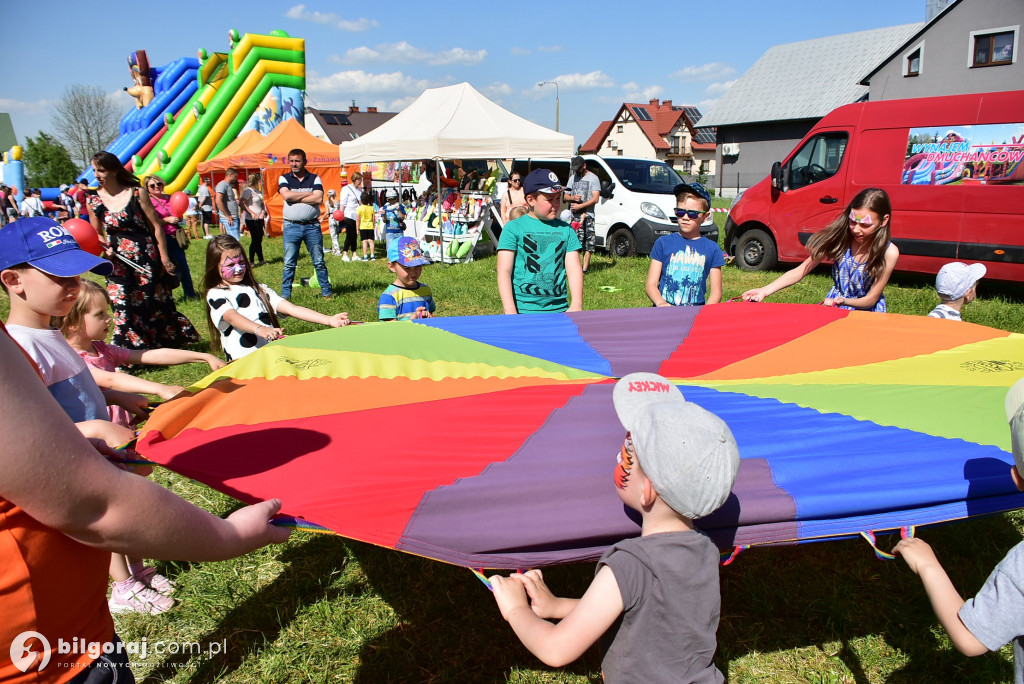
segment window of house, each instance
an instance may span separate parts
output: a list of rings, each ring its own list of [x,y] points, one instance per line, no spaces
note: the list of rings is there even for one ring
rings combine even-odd
[[[613,146],[613,141],[610,139],[608,139],[607,142],[607,147],[612,148]]]
[[[972,32],[972,50],[969,65],[975,67],[992,66],[1010,64],[1015,61],[1018,27],[1006,27],[992,30]]]
[[[617,156],[623,156],[623,151],[624,150],[621,149],[617,150]]]
[[[921,62],[921,49],[919,48],[909,54],[906,59],[906,65],[905,76],[917,76],[920,74]]]
[[[680,141],[679,137],[672,137],[670,140],[670,153],[675,155],[680,153]]]
[[[623,133],[624,129],[624,128],[623,124],[618,124],[616,128],[617,129],[617,133]]]
[[[690,174],[692,169],[692,160],[683,160],[683,170],[685,174]]]

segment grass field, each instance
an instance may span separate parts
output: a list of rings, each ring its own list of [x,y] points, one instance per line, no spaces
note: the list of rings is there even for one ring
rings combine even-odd
[[[193,654],[163,654],[135,660],[137,678],[144,682],[451,682],[582,683],[600,681],[600,655],[594,648],[570,667],[553,670],[542,665],[520,645],[482,585],[466,570],[337,537],[296,533],[287,544],[221,563],[159,563],[160,570],[178,582],[179,607],[162,616],[118,615],[118,631],[124,641],[219,643],[227,650],[211,658]],[[937,623],[918,580],[902,562],[879,562],[864,541],[848,541],[750,550],[722,570],[722,616],[716,662],[731,682],[1010,682],[1013,678],[1011,649],[970,660],[955,651]],[[963,594],[974,593],[1004,553],[1021,539],[1024,519],[1018,512],[923,530]],[[370,263],[346,263],[327,257],[336,299],[320,301],[317,289],[295,288],[293,301],[325,312],[348,311],[355,320],[375,320],[376,297],[392,279],[382,258]],[[489,257],[467,265],[426,267],[423,279],[433,287],[440,316],[501,313],[494,281],[495,258]],[[598,254],[586,279],[584,303],[586,309],[648,306],[643,286],[648,262],[645,258],[613,260]],[[964,320],[1024,333],[1020,290],[982,282],[978,300],[966,309]],[[891,312],[924,315],[937,303],[932,277],[896,276],[885,291]],[[239,505],[235,501],[184,478],[159,470],[153,479],[200,506],[222,515]],[[591,580],[592,564],[555,567],[544,572],[549,585],[558,593],[578,596]],[[773,297],[771,301],[818,302],[831,284],[826,270]],[[753,274],[727,266],[723,274],[726,299],[767,282],[777,274]],[[186,386],[204,375],[206,366],[194,365],[142,371],[151,380]],[[269,264],[256,270],[258,279],[279,290],[282,265],[280,239],[264,243]],[[184,301],[179,306],[204,334],[203,348],[208,344],[203,305]],[[200,280],[205,242],[197,241],[189,254],[195,280]],[[284,324],[289,335],[317,328],[291,318]],[[313,275],[309,259],[303,252],[298,276]],[[0,316],[6,318],[9,302],[0,294]],[[955,409],[935,420],[956,419]]]

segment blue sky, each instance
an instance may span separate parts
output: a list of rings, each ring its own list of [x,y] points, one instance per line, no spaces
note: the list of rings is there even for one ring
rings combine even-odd
[[[539,81],[558,81],[560,128],[582,143],[602,120],[611,118],[622,101],[646,101],[653,97],[698,106],[703,112],[772,45],[925,20],[925,0],[866,0],[838,2],[815,0],[717,0],[713,2],[623,2],[555,3],[546,6],[520,2],[465,3],[396,1],[381,3],[293,1],[131,3],[116,12],[106,9],[115,5],[61,1],[4,3],[2,13],[5,29],[0,54],[6,66],[0,85],[0,112],[10,112],[19,142],[41,130],[52,131],[50,111],[66,86],[78,83],[116,94],[126,113],[135,101],[120,90],[130,84],[126,62],[129,52],[145,48],[152,65],[162,65],[203,48],[210,52],[227,50],[229,29],[263,34],[278,28],[306,40],[307,104],[325,109],[376,106],[383,111],[399,111],[426,88],[467,81],[507,109],[550,128],[555,126],[555,87],[536,87]]]

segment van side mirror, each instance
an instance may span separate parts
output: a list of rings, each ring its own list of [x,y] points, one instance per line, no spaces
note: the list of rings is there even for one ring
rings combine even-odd
[[[613,191],[615,187],[615,183],[608,180],[601,182],[601,186],[600,195],[602,198],[609,199],[613,197]]]
[[[771,179],[772,187],[777,190],[782,191],[784,187],[783,171],[781,162],[774,162],[771,169]]]

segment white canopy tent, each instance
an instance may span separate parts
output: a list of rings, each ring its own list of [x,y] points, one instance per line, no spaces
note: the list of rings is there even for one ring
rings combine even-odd
[[[466,82],[455,85],[427,90],[403,111],[370,133],[339,145],[342,164],[372,162],[460,159],[570,158],[575,152],[574,136],[556,132],[515,115],[488,99]]]

